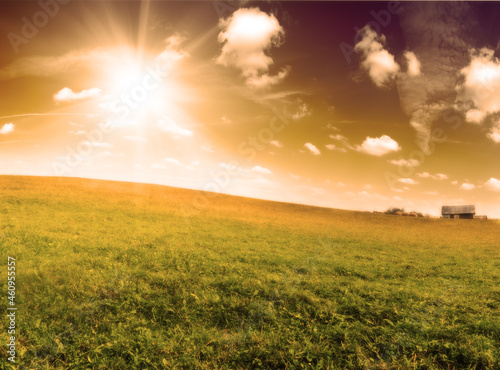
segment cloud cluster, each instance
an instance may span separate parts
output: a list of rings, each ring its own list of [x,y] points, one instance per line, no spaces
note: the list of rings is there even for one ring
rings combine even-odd
[[[79,92],[74,92],[71,88],[65,87],[53,95],[53,99],[56,103],[66,102],[70,102],[87,99],[97,96],[101,93],[101,89],[97,88],[86,89]]]
[[[398,143],[387,135],[383,135],[378,138],[367,137],[361,145],[356,145],[355,149],[360,152],[375,156],[382,156],[389,153],[399,151],[401,148]]]
[[[222,29],[218,36],[219,42],[224,44],[222,48],[221,53],[217,59],[217,63],[226,66],[232,66],[241,70],[242,74],[246,79],[247,86],[255,88],[263,88],[280,83],[288,74],[291,68],[287,67],[283,68],[278,74],[272,76],[268,73],[270,66],[274,63],[272,58],[265,52],[272,47],[280,47],[284,34],[283,29],[274,15],[269,15],[257,8],[241,8],[236,11],[228,18],[220,21],[220,26]]]
[[[404,55],[407,61],[408,66],[407,73],[409,76],[414,77],[420,75],[421,71],[421,64],[414,52],[408,51],[406,51]]]
[[[355,50],[363,54],[364,58],[362,65],[368,73],[374,84],[380,87],[385,85],[396,76],[400,69],[399,65],[396,62],[393,55],[388,52],[384,47],[385,41],[385,35],[378,35],[370,26],[366,26],[358,32],[362,32],[362,38],[355,46]]]
[[[433,175],[427,172],[421,172],[416,175],[422,178],[428,178],[436,180],[444,180],[448,179],[448,176],[446,174],[440,173]]]

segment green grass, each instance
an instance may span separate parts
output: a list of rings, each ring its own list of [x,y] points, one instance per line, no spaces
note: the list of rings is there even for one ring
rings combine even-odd
[[[500,223],[496,221],[421,219],[320,208],[226,196],[158,186],[91,180],[0,176],[0,246],[4,260],[0,289],[7,297],[7,255],[17,258],[17,365],[23,369],[239,369],[256,368],[289,369],[500,369]],[[9,368],[6,351],[7,333],[5,317],[1,325],[0,365]],[[204,207],[195,207],[202,198]]]

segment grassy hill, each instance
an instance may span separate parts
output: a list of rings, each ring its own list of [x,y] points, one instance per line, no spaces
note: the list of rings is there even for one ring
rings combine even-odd
[[[211,194],[160,186],[81,179],[0,176],[0,246],[4,261],[0,290],[7,294],[7,256],[16,257],[17,363],[24,369],[232,369],[260,368],[287,369],[441,369],[500,369],[500,225],[498,221],[422,219],[330,209]],[[7,367],[7,320],[3,318],[1,332],[0,365]]]

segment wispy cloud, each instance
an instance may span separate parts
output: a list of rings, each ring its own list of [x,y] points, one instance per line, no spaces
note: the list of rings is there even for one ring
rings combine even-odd
[[[305,143],[304,146],[306,148],[314,155],[320,155],[321,153],[319,149],[314,145],[311,143]]]

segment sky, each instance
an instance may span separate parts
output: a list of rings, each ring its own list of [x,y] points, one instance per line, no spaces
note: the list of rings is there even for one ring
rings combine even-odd
[[[0,174],[81,177],[160,184],[264,199],[355,210],[382,211],[394,206],[438,216],[442,205],[476,204],[477,213],[500,219],[500,31],[498,3],[460,2],[207,1],[39,1],[0,1]]]

